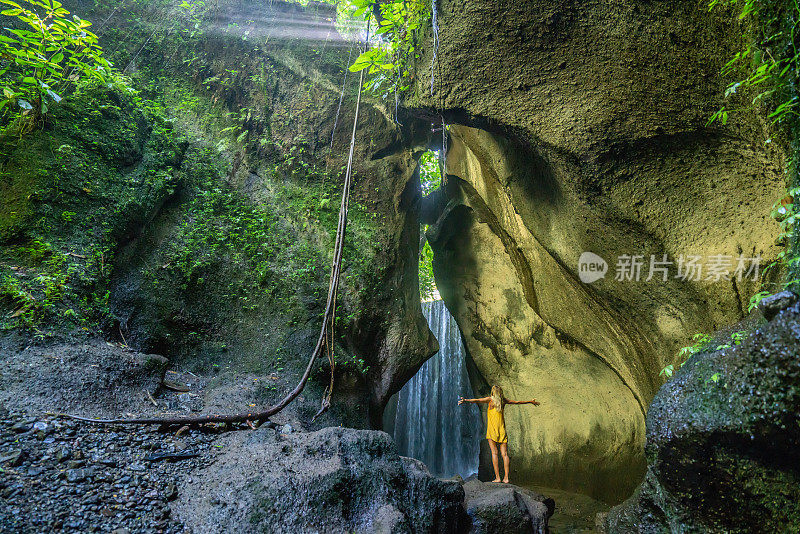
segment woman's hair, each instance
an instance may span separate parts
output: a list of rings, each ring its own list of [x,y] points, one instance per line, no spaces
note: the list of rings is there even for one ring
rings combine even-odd
[[[503,411],[503,406],[505,402],[505,397],[504,397],[502,388],[497,385],[493,385],[491,391],[491,398],[490,407],[491,407],[499,411]]]

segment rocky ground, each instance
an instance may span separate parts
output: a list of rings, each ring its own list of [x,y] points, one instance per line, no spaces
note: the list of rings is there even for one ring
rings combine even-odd
[[[123,345],[92,339],[35,346],[7,336],[0,341],[0,532],[29,533],[49,532],[162,533],[193,532],[459,532],[495,532],[500,519],[514,523],[518,532],[545,533],[552,508],[541,495],[511,486],[434,478],[420,461],[399,457],[388,433],[331,426],[309,432],[302,399],[255,431],[227,432],[220,425],[200,429],[148,426],[103,425],[66,419],[60,412],[96,417],[221,412],[262,401],[257,394],[260,380],[275,382],[271,377],[200,377],[171,364],[160,356],[141,354]]]
[[[158,356],[141,354],[115,343],[93,340],[47,345],[29,345],[11,337],[0,338],[0,378],[0,532],[172,532],[183,532],[184,527],[171,513],[169,503],[175,500],[196,470],[209,464],[223,447],[218,442],[222,430],[213,428],[158,431],[157,426],[135,427],[82,423],[54,415],[60,411],[95,417],[112,417],[162,413],[186,414],[204,409],[230,410],[253,400],[246,384],[224,384],[215,389],[207,388],[209,380],[186,372],[166,371],[166,361]],[[282,429],[286,421],[277,417]]]
[[[145,428],[128,428],[120,426],[102,426],[52,418],[34,418],[1,410],[0,421],[0,531],[5,532],[127,532],[158,533],[181,532],[184,527],[172,517],[169,502],[177,497],[184,482],[191,479],[191,471],[212,461],[215,451],[213,444],[214,434],[189,429],[177,437],[174,432],[161,433]]]

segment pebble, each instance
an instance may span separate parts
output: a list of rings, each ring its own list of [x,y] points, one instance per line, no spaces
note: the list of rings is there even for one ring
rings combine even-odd
[[[193,469],[209,463],[213,457],[211,442],[216,436],[193,430],[184,433],[179,441],[151,430],[121,427],[102,427],[61,420],[33,419],[5,412],[0,406],[0,482],[0,532],[31,533],[52,532],[73,533],[96,532],[114,533],[177,534],[184,531],[184,527],[172,514],[168,504],[178,497],[180,488]],[[142,459],[158,449],[165,452],[189,450],[200,452],[200,457],[172,462],[150,462],[146,467]]]
[[[0,462],[8,465],[12,467],[15,467],[20,465],[24,459],[25,455],[24,451],[20,450],[16,450],[11,452],[11,453],[0,458]]]
[[[83,469],[69,469],[66,473],[66,477],[67,481],[73,483],[80,482],[86,479],[86,471]]]
[[[11,427],[12,432],[21,433],[29,431],[31,429],[31,425],[29,423],[23,422],[19,422],[15,424]]]
[[[33,428],[35,430],[44,432],[48,430],[48,424],[42,421],[37,421],[39,422],[34,423]]]
[[[56,454],[56,460],[59,462],[64,462],[69,460],[72,456],[72,452],[69,448],[63,447],[58,450]]]

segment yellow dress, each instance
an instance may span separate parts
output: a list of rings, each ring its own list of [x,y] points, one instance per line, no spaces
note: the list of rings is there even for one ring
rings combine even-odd
[[[499,443],[506,443],[507,439],[503,411],[494,409],[490,406],[487,411],[487,431],[486,438]]]

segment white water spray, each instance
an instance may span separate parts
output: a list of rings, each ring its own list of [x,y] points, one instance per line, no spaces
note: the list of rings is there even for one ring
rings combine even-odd
[[[442,301],[438,300],[423,304],[423,311],[431,329],[439,341],[440,351],[426,362],[418,372],[403,388],[398,395],[393,436],[400,454],[422,460],[434,475],[445,477],[460,475],[465,478],[477,472],[480,441],[483,425],[479,409],[475,404],[457,405],[460,396],[473,397],[465,365],[465,353],[457,325]]]

